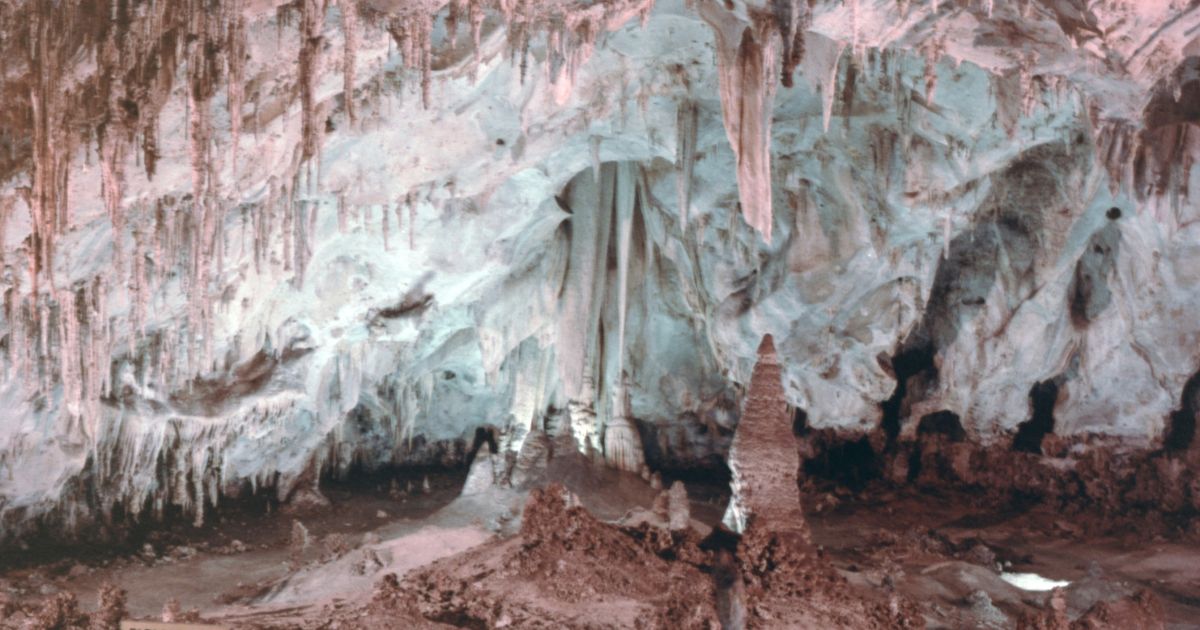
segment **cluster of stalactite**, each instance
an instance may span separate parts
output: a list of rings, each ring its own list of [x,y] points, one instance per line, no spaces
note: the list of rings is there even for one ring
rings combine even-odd
[[[445,9],[446,48],[454,51],[464,20],[469,31],[475,64],[481,63],[483,29],[488,15],[499,15],[506,27],[508,56],[512,62],[519,65],[522,82],[528,73],[532,47],[535,42],[544,44],[549,74],[561,93],[568,93],[579,68],[590,56],[601,33],[618,28],[635,16],[645,19],[653,6],[653,0],[616,0],[596,3],[558,0],[417,0],[383,13],[367,8],[362,11],[373,21],[384,24],[401,52],[405,66],[420,73],[423,104],[428,107],[431,101],[430,91],[435,63],[433,31],[436,16]]]
[[[42,393],[61,383],[72,416],[97,418],[99,401],[113,395],[111,374],[119,364],[106,305],[111,293],[127,292],[131,327],[122,347],[132,356],[151,346],[158,348],[155,373],[167,376],[157,385],[169,388],[214,368],[212,323],[227,253],[233,255],[226,229],[231,209],[243,212],[243,237],[252,226],[252,259],[258,272],[272,259],[272,237],[281,239],[283,268],[299,286],[315,244],[318,203],[297,200],[299,189],[319,187],[319,160],[329,106],[317,100],[330,0],[297,0],[279,5],[274,16],[279,29],[294,28],[298,39],[295,98],[301,112],[301,130],[289,172],[268,178],[268,199],[252,204],[239,204],[237,185],[250,64],[245,0],[187,0],[180,2],[141,2],[134,0],[67,0],[63,2],[0,3],[0,181],[9,191],[0,196],[0,230],[21,204],[28,208],[32,232],[24,247],[28,272],[6,273],[5,312],[9,369],[23,370],[33,364]],[[625,0],[597,3],[550,0],[428,0],[405,3],[384,15],[368,3],[338,1],[342,36],[343,109],[352,126],[356,121],[355,67],[364,29],[387,30],[398,46],[404,64],[420,75],[425,106],[429,106],[436,47],[454,48],[463,22],[469,28],[476,64],[481,62],[481,38],[489,15],[507,25],[509,57],[525,71],[534,42],[546,46],[550,76],[568,85],[601,34],[649,11],[653,0]],[[71,161],[94,159],[100,166],[100,198],[112,225],[112,267],[128,284],[62,279],[69,252],[57,252],[56,244],[72,226]],[[190,195],[132,202],[125,199],[128,163],[139,165],[147,178],[154,178],[160,154],[159,117],[177,89],[183,92],[184,125],[191,176]],[[153,299],[169,289],[186,293],[187,314],[172,333],[144,330]],[[414,224],[418,197],[413,191],[395,203],[396,228]],[[224,121],[215,119],[213,102],[224,93],[229,131],[225,146],[219,146]],[[257,92],[250,95],[255,133],[269,123],[258,116]],[[390,207],[380,213],[384,248],[388,247]],[[443,19],[447,39],[434,45],[435,20]],[[339,204],[339,224],[344,230],[346,210]]]
[[[6,368],[23,376],[30,400],[59,389],[66,435],[97,441],[107,430],[97,426],[102,406],[162,400],[183,413],[216,414],[198,394],[179,391],[183,383],[205,392],[204,375],[231,371],[240,359],[270,346],[262,331],[250,331],[229,356],[216,358],[213,327],[228,261],[252,261],[256,273],[288,278],[300,288],[317,245],[319,162],[331,104],[319,99],[330,0],[299,0],[279,6],[276,22],[293,30],[299,52],[291,95],[301,113],[301,132],[285,172],[267,175],[265,200],[242,204],[237,187],[243,125],[259,130],[269,123],[257,116],[256,94],[245,89],[251,73],[244,0],[135,1],[131,0],[65,0],[61,2],[0,3],[0,182],[21,197],[0,193],[0,228],[22,204],[30,213],[32,232],[25,246],[28,272],[7,274],[4,302]],[[933,104],[944,39],[924,46],[924,73],[906,74],[901,51],[871,49],[846,55],[840,42],[805,43],[811,12],[806,1],[774,0],[767,11],[752,14],[750,23],[710,2],[696,8],[715,30],[724,123],[736,160],[741,209],[748,223],[770,241],[772,222],[771,126],[776,84],[789,85],[802,61],[821,91],[825,129],[836,109],[849,118],[858,90],[881,85],[903,121],[899,134],[872,134],[875,156],[891,155],[894,142],[908,149],[912,103]],[[645,186],[632,164],[601,164],[597,143],[588,197],[591,213],[576,208],[556,348],[572,428],[580,442],[601,451],[610,465],[634,472],[645,466],[640,434],[632,419],[625,379],[626,313],[637,304],[650,254],[643,233]],[[434,73],[466,29],[479,65],[487,19],[504,21],[509,59],[527,73],[532,48],[545,47],[547,73],[560,100],[602,34],[650,11],[651,0],[615,0],[593,3],[547,0],[413,1],[386,14],[351,0],[340,0],[342,109],[352,128],[357,119],[356,68],[359,45],[384,30],[397,45],[403,64],[419,77],[424,105],[431,105]],[[1145,196],[1185,193],[1191,159],[1200,149],[1194,113],[1184,105],[1196,91],[1178,79],[1144,123],[1096,123],[1099,151],[1115,182]],[[73,162],[95,156],[99,166],[101,199],[112,226],[113,273],[64,282],[60,272],[70,252],[57,252],[55,244],[72,226],[69,178]],[[159,154],[158,119],[176,87],[182,87],[191,178],[190,195],[126,202],[124,192],[131,159],[153,178]],[[407,245],[415,249],[417,208],[434,202],[431,191],[413,190],[380,207],[356,207],[339,195],[338,228],[377,232],[384,250],[407,229]],[[1009,76],[995,77],[997,122],[1012,136],[1022,118],[1063,87],[1034,73],[1034,59],[1025,56]],[[677,161],[680,222],[687,229],[701,105],[690,97],[678,106]],[[219,493],[208,487],[220,468],[208,460],[179,466],[177,489],[200,510]],[[412,417],[433,386],[427,381],[390,384],[388,418]],[[174,293],[186,295],[186,315],[164,328],[152,325],[150,312],[172,308]],[[294,400],[260,402],[245,417],[281,417],[297,409]],[[354,367],[338,365],[337,390],[327,400],[353,400]],[[112,303],[129,305],[128,327],[114,326],[109,312]],[[224,92],[230,133],[223,147],[224,127],[212,103]],[[950,258],[951,212],[944,223],[945,257]],[[602,314],[607,298],[617,305],[608,328]],[[933,193],[923,189],[913,201],[937,206]],[[443,19],[446,40],[434,42],[436,20]],[[95,70],[78,71],[80,59],[94,60]],[[394,431],[412,440],[412,423]]]

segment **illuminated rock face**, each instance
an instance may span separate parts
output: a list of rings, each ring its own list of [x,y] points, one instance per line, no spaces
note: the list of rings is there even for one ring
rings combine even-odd
[[[300,483],[351,465],[459,460],[475,427],[498,426],[500,449],[518,451],[529,428],[573,436],[579,449],[630,468],[642,447],[650,464],[725,455],[763,334],[774,336],[786,402],[805,410],[811,427],[871,430],[893,409],[894,432],[914,431],[919,417],[955,413],[972,441],[1005,441],[1030,415],[1030,388],[1053,381],[1053,432],[1110,434],[1146,447],[1157,443],[1172,418],[1196,418],[1185,384],[1199,369],[1200,206],[1187,194],[1199,188],[1200,13],[1171,2],[983,2],[683,2],[668,0],[449,2],[223,0],[215,2],[0,3],[0,246],[4,300],[0,323],[0,531],[14,535],[40,517],[53,529],[73,531],[105,512],[144,514],[177,504],[201,519],[222,496],[267,488],[285,497]]]

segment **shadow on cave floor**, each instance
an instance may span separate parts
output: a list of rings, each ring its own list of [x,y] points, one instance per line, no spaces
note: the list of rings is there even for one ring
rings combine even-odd
[[[269,491],[244,499],[222,501],[222,507],[210,512],[207,524],[196,528],[188,518],[169,513],[163,522],[143,524],[121,544],[81,546],[32,541],[11,559],[14,566],[0,570],[0,605],[6,597],[16,600],[42,597],[65,591],[75,593],[84,609],[91,608],[102,583],[113,582],[128,592],[128,608],[132,614],[157,616],[167,599],[176,598],[184,609],[204,610],[261,594],[261,586],[285,576],[293,555],[294,521],[303,524],[309,543],[306,557],[335,550],[340,546],[356,546],[368,533],[399,521],[420,522],[459,496],[467,474],[466,468],[396,467],[368,473],[356,470],[342,479],[325,479],[319,488],[328,505],[285,505],[267,497]]]

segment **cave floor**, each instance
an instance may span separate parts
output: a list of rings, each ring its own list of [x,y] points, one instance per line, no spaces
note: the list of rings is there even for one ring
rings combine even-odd
[[[1157,527],[1138,528],[1138,519],[1063,512],[1043,504],[995,506],[968,493],[883,489],[858,493],[811,493],[806,496],[814,542],[822,546],[826,556],[850,583],[869,588],[885,588],[887,584],[924,605],[929,627],[975,627],[983,624],[970,594],[982,590],[995,607],[1012,620],[1027,608],[1043,608],[1048,593],[1017,588],[1002,579],[996,569],[1008,575],[1033,574],[1054,582],[1069,582],[1064,588],[1068,615],[1074,619],[1101,601],[1111,601],[1145,589],[1154,593],[1163,604],[1168,628],[1200,628],[1200,547],[1193,532]]]
[[[367,602],[380,577],[391,571],[399,575],[442,559],[469,556],[468,550],[499,545],[514,537],[526,494],[498,488],[478,497],[458,497],[464,478],[460,473],[430,474],[431,491],[398,492],[385,481],[323,487],[331,505],[280,509],[270,513],[229,510],[217,523],[198,529],[186,525],[152,535],[147,541],[154,550],[100,558],[63,558],[0,573],[0,598],[28,604],[62,590],[76,594],[84,609],[93,607],[99,586],[107,580],[128,591],[128,610],[134,618],[159,618],[167,599],[177,599],[183,610],[195,609],[201,617],[238,627],[324,627],[323,621]],[[1041,504],[993,506],[971,494],[875,488],[854,492],[830,485],[815,491],[810,485],[803,494],[814,544],[852,589],[869,599],[893,592],[918,603],[928,628],[1009,628],[1020,616],[1045,610],[1048,592],[1020,588],[1001,577],[1028,574],[1063,583],[1068,615],[1074,619],[1102,601],[1114,601],[1147,588],[1162,602],[1168,628],[1200,628],[1200,551],[1194,533],[1138,528],[1136,518],[1114,521],[1081,513],[1067,514]],[[622,475],[616,484],[591,483],[573,489],[599,518],[611,521],[630,509],[651,507],[656,492],[637,477]],[[718,524],[728,495],[724,484],[688,481],[692,517],[702,529]],[[304,523],[310,544],[296,544],[293,521]],[[0,625],[19,621],[19,614]]]

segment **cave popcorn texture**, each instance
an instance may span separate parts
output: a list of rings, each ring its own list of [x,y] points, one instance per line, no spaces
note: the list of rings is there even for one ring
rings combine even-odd
[[[178,506],[199,522],[223,497],[267,489],[283,497],[326,472],[460,456],[449,446],[485,424],[501,428],[503,448],[518,451],[527,431],[568,428],[578,447],[632,471],[646,454],[682,464],[725,454],[763,334],[774,336],[784,397],[817,427],[871,430],[897,383],[888,358],[917,343],[936,356],[937,378],[905,402],[906,418],[950,411],[979,442],[1002,440],[1029,418],[1029,391],[1041,382],[1055,381],[1054,432],[1065,435],[1097,432],[1149,447],[1160,441],[1173,411],[1196,409],[1182,394],[1197,369],[1200,208],[1188,193],[1198,187],[1198,11],[1166,2],[1042,3],[808,2],[394,2],[226,0],[205,11],[198,2],[135,4],[77,0],[0,5],[4,65],[0,135],[0,250],[5,265],[0,438],[0,517],[6,537],[43,523],[70,532],[114,514],[141,518]]]

